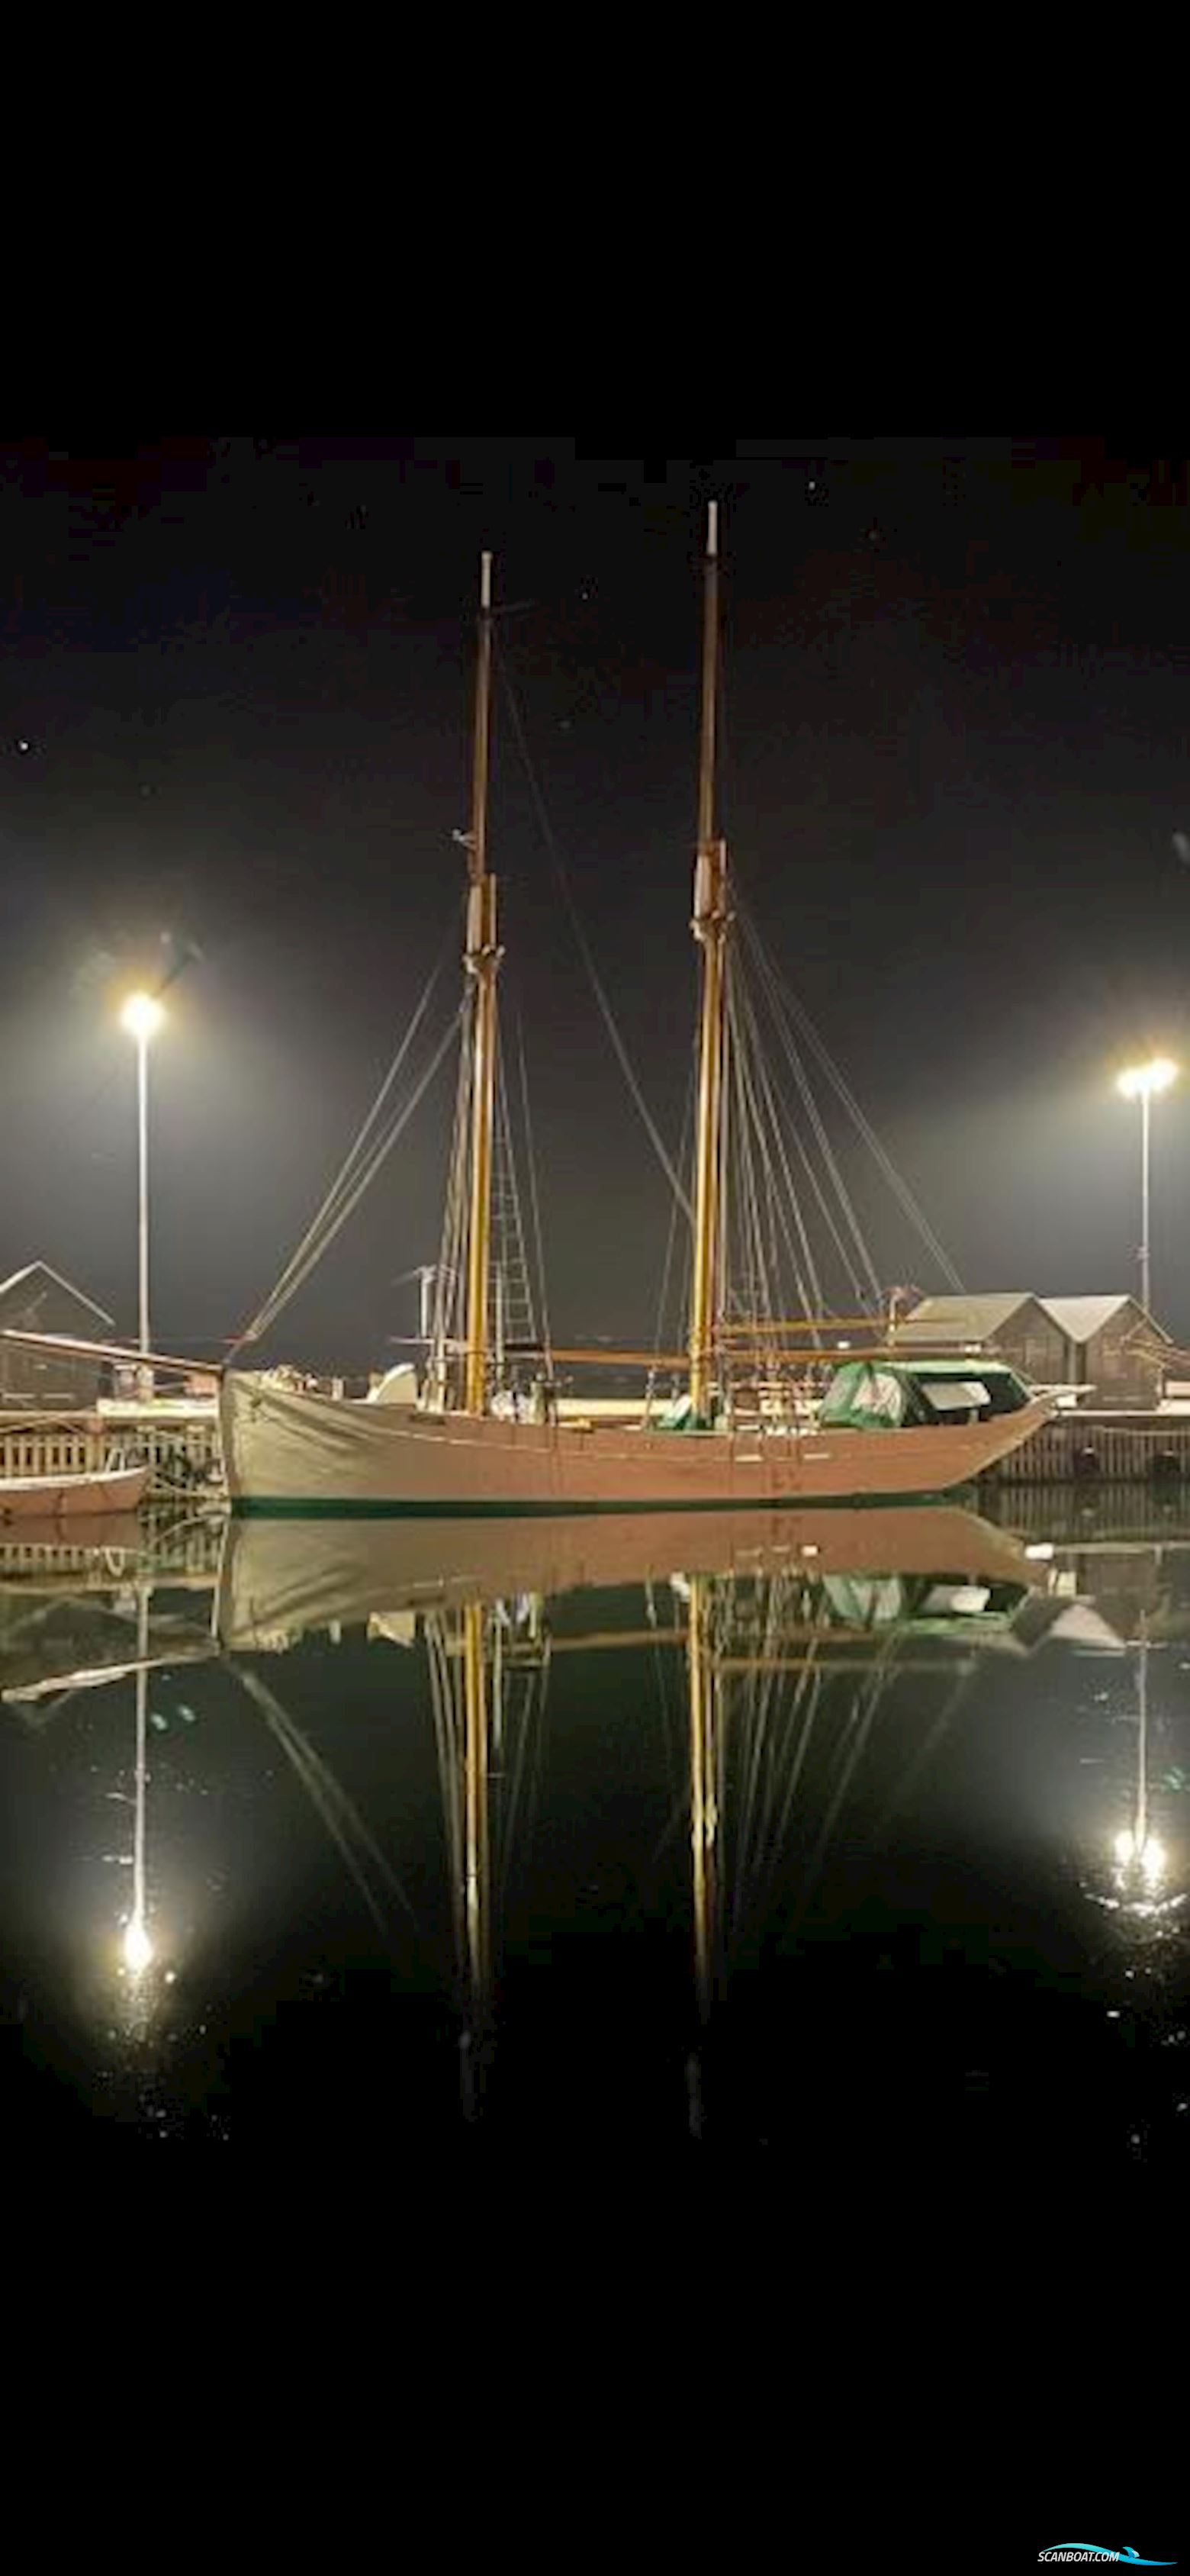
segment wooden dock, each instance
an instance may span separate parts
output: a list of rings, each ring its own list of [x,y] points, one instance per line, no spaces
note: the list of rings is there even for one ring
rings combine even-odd
[[[1175,1413],[1061,1412],[1000,1464],[986,1481],[994,1486],[1047,1485],[1069,1483],[1174,1486],[1190,1479],[1190,1416]]]

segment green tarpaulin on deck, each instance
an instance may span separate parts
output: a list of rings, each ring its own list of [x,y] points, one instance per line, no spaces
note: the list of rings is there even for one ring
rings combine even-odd
[[[907,1390],[903,1378],[895,1371],[871,1363],[857,1362],[840,1367],[823,1400],[820,1417],[821,1426],[884,1430],[900,1427],[904,1420],[907,1407]]]

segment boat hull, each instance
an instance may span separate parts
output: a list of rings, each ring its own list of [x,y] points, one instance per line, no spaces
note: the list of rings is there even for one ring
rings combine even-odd
[[[551,1513],[798,1506],[803,1503],[927,1496],[966,1485],[1008,1454],[1050,1416],[1048,1399],[985,1422],[865,1431],[668,1432],[609,1423],[545,1425],[452,1414],[440,1416],[296,1393],[248,1373],[229,1373],[220,1391],[224,1465],[234,1511],[475,1516],[487,1512]]]
[[[144,1467],[53,1477],[32,1477],[0,1480],[0,1530],[23,1522],[58,1525],[64,1522],[95,1521],[109,1515],[135,1513],[146,1495],[150,1470]]]

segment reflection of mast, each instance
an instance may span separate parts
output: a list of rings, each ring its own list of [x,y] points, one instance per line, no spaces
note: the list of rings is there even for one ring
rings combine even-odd
[[[700,2022],[706,2023],[714,1996],[719,1914],[720,1747],[718,1737],[718,1694],[710,1632],[710,1585],[707,1577],[691,1577],[687,1646],[690,1716],[691,1840],[696,1990]]]
[[[719,1718],[719,1691],[711,1634],[711,1583],[705,1576],[690,1577],[687,1640],[687,1670],[690,1728],[690,1822],[694,1939],[695,1988],[700,2035],[705,2032],[717,1991],[720,1926],[720,1834],[722,1769]],[[690,2127],[693,2135],[701,2135],[703,2122],[701,2047],[697,2045],[687,2064]]]
[[[548,1653],[539,1598],[530,1596],[516,1603],[468,1601],[453,1615],[427,1617],[426,1635],[447,1840],[453,1923],[464,2026],[461,2048],[463,2103],[468,2119],[480,2114],[495,2043],[494,1958],[498,1915],[514,1832],[522,1810]]]
[[[486,2068],[491,2004],[491,1886],[489,1820],[489,1710],[485,1653],[483,1604],[467,1603],[463,1616],[464,1693],[463,1850],[462,1908],[470,2027],[464,2036],[464,2088],[469,2116],[479,2107],[477,2093]]]
[[[879,1834],[938,1749],[976,1665],[968,1652],[942,1660],[901,1651],[913,1625],[903,1594],[896,1613],[872,1632],[861,1614],[888,1589],[876,1578],[853,1578],[841,1602],[829,1583],[795,1565],[782,1573],[674,1578],[687,1607],[684,1666],[688,1700],[689,1809],[695,1994],[698,2034],[686,2068],[691,2134],[704,2132],[703,2050],[734,1963],[764,1940],[766,1916],[778,1890],[786,1925],[794,1929],[803,1918],[880,1716],[899,1678],[937,1676],[947,1685],[944,1708],[909,1766],[900,1768],[897,1792],[880,1819]],[[802,1801],[813,1838],[795,1829]],[[733,1808],[728,1816],[728,1760]],[[964,1619],[956,1627],[965,1648]]]

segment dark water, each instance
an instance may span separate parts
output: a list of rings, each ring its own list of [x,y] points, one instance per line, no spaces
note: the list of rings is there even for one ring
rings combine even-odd
[[[323,2165],[449,2152],[794,2160],[843,2187],[879,2175],[1014,2180],[1175,2170],[1190,2133],[1190,1526],[1139,1527],[1135,1502],[1069,1523],[1069,1500],[1029,1496],[1024,1534],[945,1511],[734,1522],[452,1529],[173,1526],[133,1550],[5,1546],[0,1556],[0,2077],[10,2140],[106,2148],[148,2142],[309,2153]]]

